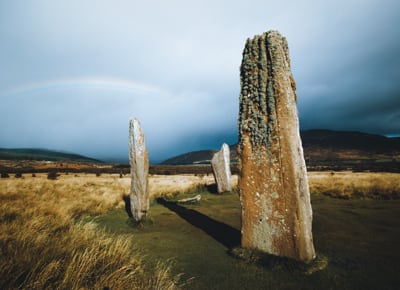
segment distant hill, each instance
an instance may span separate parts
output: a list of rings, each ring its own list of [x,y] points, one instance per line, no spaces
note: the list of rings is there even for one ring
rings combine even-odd
[[[388,138],[384,136],[357,132],[336,131],[328,130],[310,130],[301,132],[302,143],[304,150],[304,154],[308,167],[314,169],[347,169],[364,170],[368,168],[376,168],[377,170],[388,166],[396,170],[400,170],[400,138]],[[216,150],[203,150],[186,153],[166,160],[161,164],[166,165],[179,165],[200,164],[209,163]],[[230,145],[231,153],[231,160],[234,164],[237,160],[237,144]]]
[[[340,150],[355,150],[378,154],[380,153],[385,154],[389,154],[395,152],[400,152],[400,138],[390,138],[380,135],[371,134],[354,131],[355,132],[324,130],[310,130],[308,131],[301,132],[301,136],[304,147],[310,149],[317,147],[326,148],[330,148]]]
[[[162,162],[161,164],[166,165],[180,165],[199,164],[205,164],[210,163],[212,157],[215,152],[218,152],[215,150],[210,150],[212,149],[208,150],[203,150],[190,152],[180,155],[173,157]]]
[[[26,160],[49,161],[80,162],[97,163],[101,163],[101,161],[78,154],[62,152],[45,149],[35,149],[31,148],[15,149],[8,149],[0,148],[0,159],[7,160]]]

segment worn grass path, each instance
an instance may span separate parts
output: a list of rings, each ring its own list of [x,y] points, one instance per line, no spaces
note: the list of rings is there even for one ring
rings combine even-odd
[[[139,250],[147,256],[147,263],[152,266],[159,260],[172,262],[172,272],[183,273],[183,280],[194,278],[183,288],[190,289],[400,289],[400,210],[400,201],[366,200],[343,200],[313,195],[312,199],[314,215],[313,229],[316,251],[329,259],[328,268],[310,275],[306,275],[285,264],[275,264],[267,266],[247,263],[228,254],[230,248],[240,245],[240,206],[237,194],[214,195],[208,192],[202,192],[202,200],[200,204],[179,206],[154,202],[151,207],[149,220],[142,227],[134,227],[123,209],[116,209],[94,220],[112,234],[131,234],[135,245],[135,250]]]

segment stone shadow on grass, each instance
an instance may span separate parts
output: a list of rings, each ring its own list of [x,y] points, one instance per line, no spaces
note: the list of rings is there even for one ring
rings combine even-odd
[[[231,249],[240,245],[241,236],[240,231],[228,225],[213,219],[195,210],[186,208],[186,207],[179,205],[174,202],[170,202],[162,198],[158,198],[157,201],[158,203],[163,205],[194,226],[204,231],[204,232],[229,249]]]
[[[129,218],[133,218],[133,214],[131,208],[131,202],[129,194],[123,194],[123,198],[125,205],[125,210],[127,213],[129,217]]]
[[[213,184],[206,185],[207,191],[213,194],[218,194],[218,189],[217,184],[213,183]]]

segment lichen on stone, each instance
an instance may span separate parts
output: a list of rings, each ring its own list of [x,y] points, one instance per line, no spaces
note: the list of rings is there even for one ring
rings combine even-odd
[[[238,183],[242,208],[242,245],[275,254],[294,258],[299,260],[308,261],[313,258],[315,254],[312,239],[311,227],[312,223],[312,213],[304,159],[301,146],[296,103],[295,81],[290,70],[290,62],[287,42],[277,31],[271,31],[247,40],[243,53],[243,58],[240,70],[240,79],[241,89],[238,121],[239,133],[239,142],[238,147],[240,178]]]
[[[268,52],[267,33],[252,39],[248,39],[243,53],[243,58],[240,77],[241,85],[239,123],[239,135],[249,135],[253,149],[258,150],[266,148],[268,152],[268,148],[271,143],[269,136],[271,136],[273,125],[269,124],[274,121],[275,104],[272,78],[271,76],[273,69],[271,64],[271,60],[268,60]]]

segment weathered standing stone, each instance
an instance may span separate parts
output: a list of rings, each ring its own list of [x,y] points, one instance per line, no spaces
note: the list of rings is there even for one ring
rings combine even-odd
[[[303,261],[311,261],[315,256],[312,235],[312,213],[306,168],[303,153],[299,130],[298,116],[296,104],[297,99],[295,90],[296,86],[290,67],[290,62],[287,41],[276,31],[270,31],[263,34],[247,40],[243,53],[240,76],[241,84],[239,122],[239,144],[238,149],[240,176],[238,185],[240,193],[242,208],[242,246],[263,251],[275,255],[288,257]]]
[[[149,209],[148,175],[149,169],[148,153],[146,148],[144,134],[137,118],[130,119],[129,134],[129,152],[131,171],[131,186],[130,195],[131,211],[134,219],[138,222],[142,220],[146,216]]]
[[[221,150],[215,153],[211,161],[215,181],[217,185],[218,193],[228,192],[231,191],[231,182],[230,159],[230,153],[229,146],[224,143],[221,148]]]

